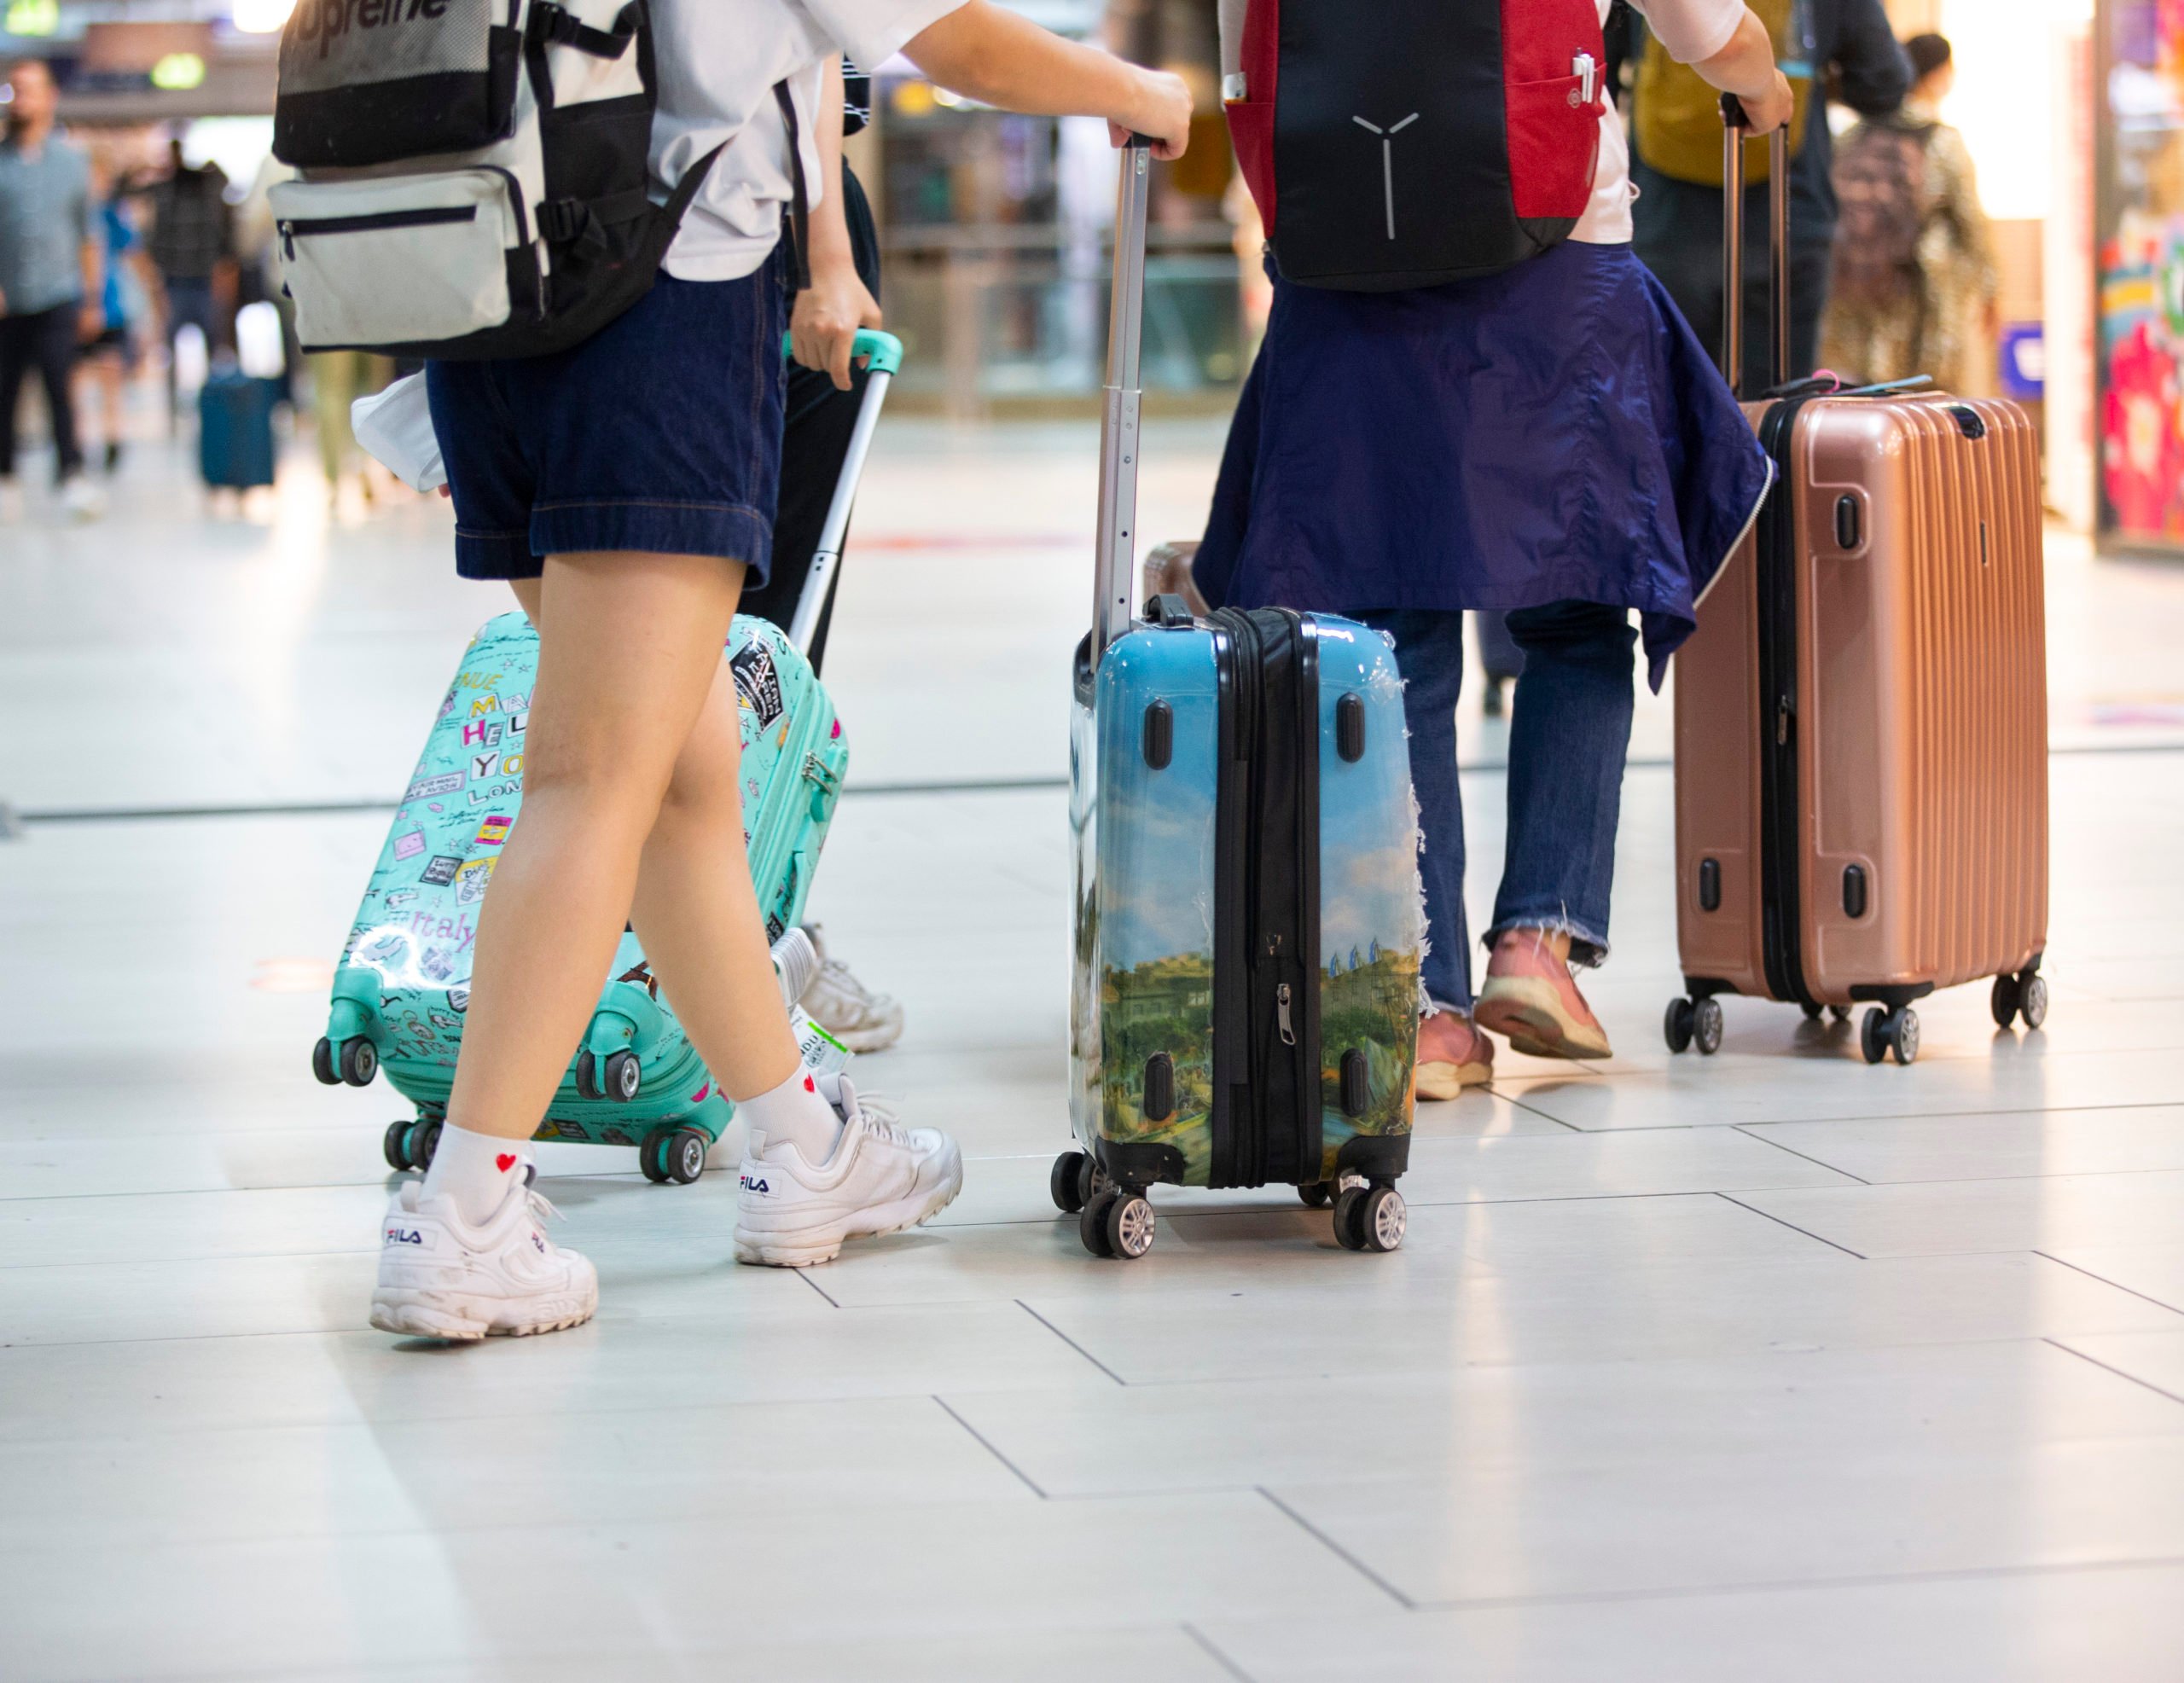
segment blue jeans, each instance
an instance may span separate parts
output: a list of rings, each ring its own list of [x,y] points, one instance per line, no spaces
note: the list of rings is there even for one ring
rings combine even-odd
[[[1606,955],[1621,783],[1633,716],[1634,631],[1625,610],[1578,601],[1509,612],[1507,629],[1525,657],[1510,728],[1505,862],[1486,944],[1510,928],[1539,927],[1570,934],[1573,962],[1596,962]],[[1413,777],[1424,838],[1421,860],[1431,945],[1422,969],[1426,991],[1436,1006],[1467,1013],[1472,1002],[1467,924],[1463,893],[1466,854],[1454,719],[1464,664],[1463,614],[1455,611],[1403,610],[1361,614],[1361,620],[1392,635],[1403,677]]]

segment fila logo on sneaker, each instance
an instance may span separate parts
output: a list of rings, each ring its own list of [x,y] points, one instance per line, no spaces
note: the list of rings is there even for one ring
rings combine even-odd
[[[770,1186],[764,1177],[745,1173],[740,1175],[740,1187],[741,1191],[762,1196],[771,1196]]]
[[[391,1227],[386,1229],[385,1243],[389,1245],[400,1244],[421,1245],[424,1242],[420,1230]]]
[[[541,1256],[547,1254],[548,1248],[542,1234],[535,1229],[530,1236],[534,1247]]]

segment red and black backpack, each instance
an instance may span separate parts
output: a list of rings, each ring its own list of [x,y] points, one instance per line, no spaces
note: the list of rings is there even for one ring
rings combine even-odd
[[[1380,291],[1427,286],[1506,269],[1565,241],[1591,200],[1604,102],[1605,46],[1595,0],[1250,0],[1241,44],[1241,71],[1223,90],[1234,145],[1281,275],[1291,281],[1342,290]]]

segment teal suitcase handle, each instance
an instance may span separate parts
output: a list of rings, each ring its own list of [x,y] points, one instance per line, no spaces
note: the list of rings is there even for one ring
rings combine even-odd
[[[859,329],[854,339],[853,357],[868,358],[868,366],[873,372],[892,375],[899,372],[903,361],[903,348],[898,338],[886,332],[872,329]],[[783,342],[784,356],[790,356],[791,337],[785,333]]]

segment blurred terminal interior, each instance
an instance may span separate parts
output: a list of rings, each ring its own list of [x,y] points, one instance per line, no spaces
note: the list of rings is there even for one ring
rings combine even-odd
[[[2047,432],[2050,508],[2063,524],[2118,550],[2184,550],[2184,6],[2173,0],[1885,0],[1899,37],[1932,29],[1951,38],[1959,74],[1943,113],[1965,136],[1994,229],[2001,284],[1995,341],[1979,347],[1965,384],[2035,404]],[[1101,375],[1111,162],[1102,124],[1000,114],[932,86],[900,57],[876,69],[874,122],[848,146],[881,229],[889,322],[911,350],[899,401],[956,418],[1088,411]],[[277,33],[294,0],[3,0],[5,55],[47,58],[61,82],[62,120],[123,179],[154,174],[174,134],[192,161],[218,161],[241,200],[267,171]],[[1259,272],[1257,216],[1235,176],[1220,113],[1215,0],[1005,0],[1041,23],[1178,71],[1199,93],[1198,144],[1160,176],[1154,209],[1145,378],[1155,403],[1172,410],[1224,411],[1247,368],[1269,292]]]

